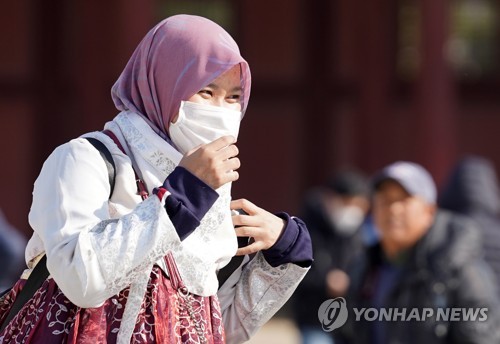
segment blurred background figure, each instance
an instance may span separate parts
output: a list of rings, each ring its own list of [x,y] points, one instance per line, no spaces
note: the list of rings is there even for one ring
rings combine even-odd
[[[314,188],[307,193],[303,207],[303,220],[307,223],[313,244],[314,262],[310,270],[298,288],[293,297],[295,319],[302,335],[303,344],[324,344],[333,343],[333,339],[330,334],[322,330],[318,317],[318,309],[325,300],[344,295],[349,285],[349,278],[344,270],[350,263],[364,248],[362,225],[369,208],[368,183],[364,175],[353,169],[347,169],[339,172],[323,186]]]
[[[436,209],[437,196],[436,187],[430,174],[420,165],[408,162],[396,162],[383,169],[374,179],[373,214],[374,222],[380,233],[380,244],[370,248],[365,258],[355,265],[356,272],[351,275],[352,282],[347,298],[350,310],[366,308],[392,310],[406,310],[406,314],[390,321],[364,318],[356,319],[355,314],[351,314],[346,325],[341,328],[341,343],[379,344],[396,343],[404,344],[471,343],[500,343],[499,333],[498,300],[491,270],[481,258],[481,248],[478,240],[479,231],[468,217]],[[456,321],[435,316],[439,308],[446,309],[456,308],[477,311],[482,308],[487,308],[487,321],[481,321],[461,318]],[[422,321],[408,321],[407,316],[415,309],[420,312],[426,307],[433,309],[434,315]]]
[[[467,156],[458,162],[452,171],[443,189],[439,199],[439,204],[441,208],[445,209],[466,215],[474,219],[481,230],[484,258],[493,270],[495,274],[497,289],[500,285],[500,195],[497,174],[495,168],[491,161],[481,156]]]
[[[17,281],[25,267],[24,251],[26,244],[26,239],[14,228],[9,224],[0,209],[0,263],[2,267],[0,270],[0,293],[9,288]]]

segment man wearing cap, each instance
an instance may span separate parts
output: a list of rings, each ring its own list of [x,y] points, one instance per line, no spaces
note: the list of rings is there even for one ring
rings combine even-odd
[[[436,187],[430,174],[420,165],[409,162],[396,162],[386,167],[377,174],[373,182],[373,218],[380,235],[380,242],[372,248],[354,266],[351,288],[346,299],[350,313],[347,325],[339,332],[345,343],[387,344],[396,343],[500,343],[498,308],[499,303],[491,272],[481,257],[480,233],[470,219],[439,210],[436,206]],[[363,308],[372,310],[364,316],[360,312]]]

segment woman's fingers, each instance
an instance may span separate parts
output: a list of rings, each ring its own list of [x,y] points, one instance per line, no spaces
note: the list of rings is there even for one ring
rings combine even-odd
[[[202,145],[192,150],[185,155],[180,162],[179,166],[183,167],[214,189],[217,189],[226,183],[236,181],[239,177],[239,173],[235,171],[241,166],[241,161],[236,157],[239,152],[237,147],[234,144],[236,140],[231,136],[224,136],[205,145]]]
[[[246,246],[237,249],[236,255],[247,255],[255,253],[264,249],[266,249],[266,243],[263,239],[259,233],[261,233],[262,229],[255,227],[236,227],[235,230],[238,237],[251,237],[250,243]]]
[[[231,158],[233,159],[226,160],[224,163],[224,167],[223,167],[227,173],[228,172],[233,171],[239,169],[241,165],[240,159],[238,158]]]
[[[262,250],[263,248],[262,244],[256,241],[249,245],[238,249],[236,253],[237,256],[245,255],[249,255],[257,252]]]
[[[230,159],[235,157],[239,154],[239,150],[237,146],[235,144],[231,144],[217,151],[218,158],[223,161],[226,160],[230,160]]]
[[[234,226],[245,227],[259,227],[263,224],[261,224],[259,218],[246,214],[240,214],[238,215],[233,215],[232,218],[233,224]],[[248,235],[243,235],[243,234],[240,236],[250,236]]]
[[[253,238],[254,242],[244,248],[239,249],[237,255],[254,253],[260,250],[265,250],[271,248],[277,241],[285,227],[286,221],[258,207],[251,202],[245,199],[231,200],[230,208],[233,210],[237,210],[241,209],[247,213],[246,215],[234,215],[232,218],[235,228],[235,232],[238,237],[249,237]]]
[[[233,171],[228,171],[226,174],[226,178],[223,183],[220,184],[223,185],[229,182],[233,182],[239,179],[239,174],[237,171],[231,170]]]
[[[205,145],[207,149],[215,151],[219,151],[224,148],[236,142],[236,139],[232,136],[223,136]]]
[[[268,249],[273,246],[276,241],[275,235],[271,229],[257,225],[258,226],[240,226],[235,228],[236,236],[241,237],[249,237],[253,239],[253,242],[249,245],[245,247],[246,249],[238,252],[247,252],[243,254],[255,253],[255,252]],[[244,214],[240,216],[245,216]]]
[[[259,227],[247,226],[240,226],[235,228],[235,230],[236,236],[241,237],[247,237],[258,238],[261,236],[260,233],[263,230]]]
[[[247,214],[252,215],[257,215],[262,209],[258,207],[254,204],[246,199],[239,199],[231,201],[230,205],[230,209],[233,210],[241,209],[245,211]]]

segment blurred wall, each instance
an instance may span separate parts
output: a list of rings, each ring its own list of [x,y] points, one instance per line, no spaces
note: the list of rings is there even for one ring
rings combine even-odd
[[[493,73],[487,78],[463,79],[453,71],[447,53],[451,35],[452,5],[460,1],[408,0],[328,0],[154,1],[150,0],[66,1],[60,0],[41,2],[18,0],[4,4],[0,17],[3,27],[0,33],[0,125],[3,130],[0,139],[1,178],[4,192],[0,205],[9,221],[29,236],[30,230],[27,221],[33,183],[44,160],[56,146],[87,131],[98,130],[117,113],[110,98],[110,89],[137,43],[154,24],[166,15],[183,12],[206,15],[221,23],[238,40],[243,55],[250,63],[253,78],[251,103],[243,122],[239,140],[242,161],[241,178],[234,186],[234,197],[245,197],[270,210],[297,212],[304,189],[323,181],[338,168],[347,165],[357,166],[369,174],[386,164],[400,158],[420,162],[431,171],[439,183],[444,179],[452,163],[462,154],[473,153],[489,157],[499,168],[500,158],[495,144],[500,121],[500,97],[496,96],[499,77]],[[418,48],[411,55],[419,62],[410,77],[401,76],[401,38],[406,29],[412,31]],[[418,11],[413,27],[401,18],[406,7]]]

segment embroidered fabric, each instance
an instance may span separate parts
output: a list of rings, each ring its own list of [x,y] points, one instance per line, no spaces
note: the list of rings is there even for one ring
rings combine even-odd
[[[102,306],[95,308],[80,308],[68,300],[53,280],[49,278],[21,310],[0,335],[0,343],[19,344],[23,343],[40,344],[57,344],[61,343],[76,344],[116,343],[125,305],[128,299],[129,289],[125,289],[105,301]],[[181,307],[182,301],[158,266],[154,266],[148,282],[140,313],[138,317],[129,343],[147,344],[162,343],[180,343],[193,344],[203,342],[214,344],[224,344],[224,333],[219,305],[215,296],[209,298],[191,295],[191,311],[199,323],[200,332],[194,331],[190,321],[190,315]],[[24,284],[24,280],[19,280],[12,290],[0,299],[0,324],[8,313],[20,289]],[[171,327],[164,322],[168,319],[173,322]]]
[[[230,185],[227,184],[216,191],[221,195],[216,202],[201,221],[200,226],[184,241],[180,242],[175,230],[162,205],[156,197],[147,199],[138,205],[132,213],[121,216],[120,220],[110,229],[108,221],[104,221],[88,233],[91,244],[98,256],[102,275],[111,294],[115,294],[130,284],[130,291],[119,335],[119,342],[130,338],[142,300],[152,266],[169,250],[173,253],[181,275],[189,291],[197,295],[210,296],[217,292],[218,284],[215,272],[225,265],[236,250],[236,238],[230,215]],[[162,178],[168,176],[178,164],[176,152],[166,141],[153,142],[157,137],[146,123],[138,116],[132,113],[122,113],[106,126],[124,139],[128,148],[132,152],[131,160],[138,165],[148,188],[152,188],[162,184]],[[137,252],[149,252],[137,266],[133,266]],[[124,247],[123,242],[129,243]],[[173,157],[168,156],[169,151]]]
[[[218,295],[224,318],[224,324],[226,331],[226,344],[239,343],[245,342],[279,310],[290,297],[309,269],[293,264],[285,264],[275,268],[268,264],[263,253],[259,252],[251,259],[246,258],[240,271],[233,274],[219,291]]]

